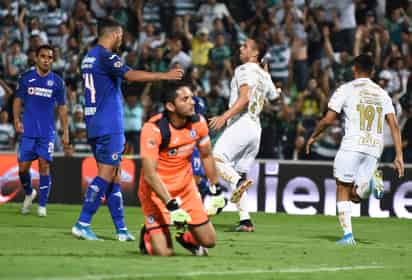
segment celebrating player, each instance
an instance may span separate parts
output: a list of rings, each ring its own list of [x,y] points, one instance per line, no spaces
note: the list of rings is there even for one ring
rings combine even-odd
[[[193,95],[188,87],[180,85],[175,85],[168,90],[165,95],[165,113],[152,117],[143,127],[141,137],[142,172],[140,177],[139,196],[145,218],[145,224],[141,234],[141,250],[151,255],[169,256],[173,253],[172,242],[168,226],[173,223],[180,228],[187,223],[190,231],[179,232],[176,239],[181,245],[196,255],[204,255],[208,253],[205,247],[209,248],[215,246],[216,235],[213,225],[209,222],[207,214],[203,207],[201,198],[194,181],[190,160],[194,147],[198,147],[205,172],[214,189],[217,183],[218,178],[212,153],[207,124],[204,118],[200,115],[195,114]]]
[[[38,216],[43,217],[47,215],[46,206],[51,185],[50,166],[54,149],[55,134],[54,115],[55,103],[57,103],[59,115],[62,124],[63,130],[62,142],[66,151],[69,147],[69,136],[67,116],[66,98],[64,81],[55,73],[51,71],[53,60],[53,48],[48,45],[42,45],[36,51],[36,66],[24,73],[19,80],[15,98],[13,105],[14,125],[17,133],[22,133],[18,153],[19,177],[25,192],[25,197],[21,211],[24,214],[28,214],[31,209],[32,203],[38,193],[31,187],[31,181],[30,168],[33,160],[39,159],[39,171],[40,175],[39,186],[39,199]],[[23,103],[24,105],[23,121],[21,121],[21,113]]]
[[[383,123],[385,118],[390,129],[396,152],[394,163],[400,178],[404,173],[404,167],[400,132],[395,115],[391,99],[382,88],[370,80],[373,69],[373,58],[368,55],[361,55],[355,58],[353,68],[355,80],[345,84],[338,88],[330,100],[328,105],[329,109],[326,115],[319,123],[307,143],[306,152],[309,153],[311,146],[325,129],[332,124],[339,114],[343,112],[345,123],[345,134],[342,140],[341,145],[334,162],[334,175],[337,186],[337,206],[339,221],[344,233],[343,238],[337,241],[338,244],[347,245],[355,245],[355,240],[352,232],[351,215],[351,201],[358,202],[362,199],[368,198],[372,191],[376,199],[382,199],[384,190],[382,175],[380,171],[376,170],[378,160],[381,155],[383,147]]]
[[[271,80],[270,76],[259,64],[265,54],[264,45],[258,44],[254,39],[248,39],[240,49],[240,59],[244,64],[236,68],[234,76],[231,82],[231,88],[229,104],[229,108],[224,114],[210,119],[210,128],[216,130],[220,130],[227,122],[227,126],[218,140],[213,151],[219,175],[230,184],[232,191],[231,202],[236,203],[240,217],[240,222],[236,230],[239,231],[249,232],[254,231],[254,227],[247,209],[247,200],[246,191],[252,184],[251,180],[246,179],[246,175],[259,150],[261,131],[260,121],[259,116],[266,99],[273,100],[277,98],[278,94]]]
[[[99,37],[97,45],[91,49],[83,59],[81,66],[82,76],[84,81],[86,102],[84,111],[87,127],[88,139],[98,166],[98,175],[93,180],[87,189],[84,204],[79,219],[72,229],[72,233],[77,237],[88,240],[94,240],[98,239],[90,227],[91,220],[100,205],[102,197],[106,196],[109,210],[116,228],[117,239],[121,241],[131,241],[135,239],[128,231],[124,221],[124,213],[120,183],[120,162],[125,143],[123,123],[123,112],[121,98],[122,94],[120,87],[123,78],[129,81],[177,80],[182,78],[183,72],[179,69],[174,69],[166,73],[155,73],[133,70],[122,64],[121,60],[114,52],[118,50],[122,42],[123,32],[122,28],[118,23],[108,20],[104,20],[99,27]]]

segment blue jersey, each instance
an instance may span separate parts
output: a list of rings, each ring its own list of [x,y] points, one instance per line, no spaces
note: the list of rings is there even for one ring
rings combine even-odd
[[[123,64],[120,59],[116,54],[109,51],[100,45],[97,45],[91,49],[83,59],[81,65],[81,69],[85,90],[85,119],[87,127],[88,138],[94,138],[105,135],[112,134],[120,134],[124,133],[123,120],[123,112],[121,87],[121,83],[125,73],[131,69]]]
[[[55,135],[55,123],[54,114],[55,104],[62,105],[66,105],[66,98],[64,82],[60,76],[52,72],[43,77],[38,74],[35,68],[33,68],[23,74],[19,79],[16,94],[17,97],[22,99],[24,103],[23,122],[23,136],[28,137],[50,137]]]

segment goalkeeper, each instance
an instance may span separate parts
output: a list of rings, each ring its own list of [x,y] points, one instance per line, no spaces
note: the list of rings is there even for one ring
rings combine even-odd
[[[164,95],[164,101],[165,113],[154,116],[145,124],[141,133],[141,148],[142,168],[138,193],[145,219],[145,224],[141,231],[140,242],[140,248],[142,252],[152,255],[169,256],[173,254],[173,249],[169,226],[174,225],[180,229],[175,239],[185,248],[195,255],[207,255],[207,248],[215,247],[216,239],[216,234],[213,226],[209,220],[194,180],[190,160],[193,150],[197,146],[200,153],[205,172],[211,183],[211,192],[215,191],[218,178],[212,153],[207,124],[204,118],[195,114],[194,107],[193,94],[188,87],[181,85],[172,85]],[[183,232],[186,224],[189,230]]]

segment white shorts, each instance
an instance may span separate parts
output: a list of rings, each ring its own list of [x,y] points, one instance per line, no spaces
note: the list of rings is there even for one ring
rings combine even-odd
[[[335,157],[334,164],[334,177],[339,181],[346,183],[355,183],[356,186],[360,186],[364,184],[369,182],[373,175],[378,163],[378,158],[368,154],[353,151],[339,150]]]
[[[225,129],[217,141],[214,147],[213,152],[214,157],[218,158],[227,163],[231,164],[237,172],[244,173],[248,172],[258,153],[260,144],[261,130],[260,123],[253,120],[246,114]]]

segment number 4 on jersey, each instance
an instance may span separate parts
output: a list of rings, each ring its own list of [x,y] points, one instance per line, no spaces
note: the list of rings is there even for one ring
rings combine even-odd
[[[85,88],[89,90],[92,104],[96,103],[96,91],[94,86],[94,82],[93,75],[90,73],[84,73],[83,76],[83,78],[85,82]]]

